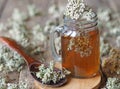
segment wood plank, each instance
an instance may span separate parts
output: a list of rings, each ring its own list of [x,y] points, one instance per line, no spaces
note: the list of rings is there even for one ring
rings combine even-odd
[[[21,11],[25,11],[26,13],[26,9],[28,8],[26,8],[29,3],[30,3],[29,0],[8,0],[8,1],[5,8],[1,17],[1,21],[4,22],[10,17],[12,13],[15,8],[19,8]]]
[[[1,19],[2,12],[3,12],[5,7],[8,0],[0,0],[0,17]]]
[[[40,25],[45,26],[45,22],[49,19],[48,14],[48,9],[51,4],[51,2],[54,0],[32,0],[33,4],[38,8],[38,10],[42,12],[42,16],[40,17],[35,18],[33,19],[34,23],[30,22],[33,24],[39,23]]]
[[[27,85],[27,89],[34,89],[33,80],[34,82],[34,80],[30,74],[27,67],[26,67],[20,72],[19,83],[20,85],[21,81],[26,83]]]
[[[0,0],[0,8],[4,6],[2,6],[4,1],[5,4],[5,1],[8,1],[7,6],[7,8],[6,6],[4,11],[3,11],[2,20],[4,20],[8,18],[10,15],[11,17],[11,14],[13,10],[13,8],[18,7],[16,8],[21,8],[23,11],[28,4],[29,3],[34,3],[38,6],[36,7],[40,7],[38,8],[40,9],[46,13],[47,13],[49,6],[52,5],[53,1],[53,0]],[[101,7],[101,2],[100,1],[102,0],[86,0],[91,7],[95,7],[96,8]],[[45,16],[40,19],[36,19],[40,21],[37,22],[40,22],[41,24],[45,24],[44,23],[46,20],[47,19],[49,18],[46,16],[46,14],[43,15]],[[66,4],[67,0],[56,0],[60,3],[58,4],[63,4],[61,5]],[[120,7],[120,1],[118,0],[114,0],[114,2],[115,2],[117,7]],[[4,9],[0,9],[2,10]]]
[[[98,8],[106,7],[108,7],[106,6],[111,7],[109,4],[109,2],[110,0],[86,0],[88,4],[89,5],[93,8],[95,8],[96,12]],[[111,0],[112,1],[113,1],[117,9],[118,8],[120,7],[120,0]],[[120,9],[118,9],[119,10],[120,12]]]
[[[68,1],[66,0],[36,0],[32,0],[33,4],[34,4],[38,7],[36,8],[39,8],[40,12],[41,10],[43,14],[39,19],[38,17],[35,21],[43,26],[45,25],[46,21],[49,21],[47,20],[51,19],[51,17],[48,13],[48,11],[49,7],[53,5],[54,3],[55,2],[53,1],[58,2],[59,5],[64,6],[65,6],[66,3],[64,3]]]
[[[101,0],[86,0],[87,4],[92,8],[93,8],[94,11],[97,11],[98,8],[101,7],[102,4]]]

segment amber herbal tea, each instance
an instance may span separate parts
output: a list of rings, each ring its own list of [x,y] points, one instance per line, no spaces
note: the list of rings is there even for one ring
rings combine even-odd
[[[71,71],[71,74],[76,77],[87,77],[94,76],[99,70],[100,61],[99,58],[100,60],[99,44],[99,31],[97,30],[94,30],[90,31],[86,34],[80,35],[73,37],[70,35],[69,36],[63,35],[61,40],[62,54],[62,66],[66,68]]]

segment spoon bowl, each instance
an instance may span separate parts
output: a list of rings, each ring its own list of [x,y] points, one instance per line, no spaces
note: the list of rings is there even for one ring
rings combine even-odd
[[[38,67],[42,64],[44,63],[41,63],[41,62],[34,59],[28,55],[21,49],[20,45],[17,44],[17,42],[7,37],[0,37],[0,42],[1,42],[7,46],[8,47],[20,54],[23,58],[24,57],[25,62],[26,62],[29,69],[30,73],[35,80],[42,84],[45,84],[43,83],[42,83],[41,79],[40,79],[36,77],[35,73],[39,71]],[[61,86],[67,82],[66,76],[65,78],[61,79],[59,82],[55,83],[55,84],[51,82],[52,83],[46,83],[45,85],[52,87],[57,87]],[[61,71],[61,70],[55,67],[54,66],[54,70],[57,71]],[[47,65],[46,66],[47,68]]]
[[[43,84],[45,83],[42,83],[42,80],[41,79],[36,77],[35,72],[36,72],[40,71],[38,69],[39,63],[35,64],[32,64],[30,67],[30,71],[33,78],[37,81],[38,81]],[[58,82],[55,84],[53,82],[47,83],[45,85],[52,87],[59,87],[63,85],[68,81],[66,80],[68,79],[64,78],[62,79]],[[54,71],[61,71],[57,68],[54,68]],[[33,71],[33,72],[32,73],[32,71]]]

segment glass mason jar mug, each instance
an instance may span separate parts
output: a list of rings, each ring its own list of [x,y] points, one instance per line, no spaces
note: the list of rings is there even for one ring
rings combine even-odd
[[[57,27],[53,32],[52,30],[50,39],[51,45],[51,49],[53,56],[55,60],[62,61],[62,66],[72,72],[71,73],[71,74],[73,77],[86,78],[95,76],[99,71],[100,65],[100,53],[99,46],[100,48],[99,39],[99,31],[97,25],[97,16],[95,16],[90,22],[85,20],[86,19],[78,20],[73,20],[66,17],[64,19],[64,26],[60,27]],[[61,37],[61,56],[57,54],[55,48],[54,43],[55,37],[55,33],[59,34]]]

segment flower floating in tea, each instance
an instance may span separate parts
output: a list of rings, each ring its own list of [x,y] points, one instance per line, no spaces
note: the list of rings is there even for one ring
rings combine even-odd
[[[80,53],[81,57],[88,56],[91,54],[92,48],[90,45],[89,39],[89,35],[83,31],[84,32],[78,32],[78,36],[74,38],[72,38],[71,37],[70,42],[68,46],[68,50],[70,50],[74,49],[74,51]]]

